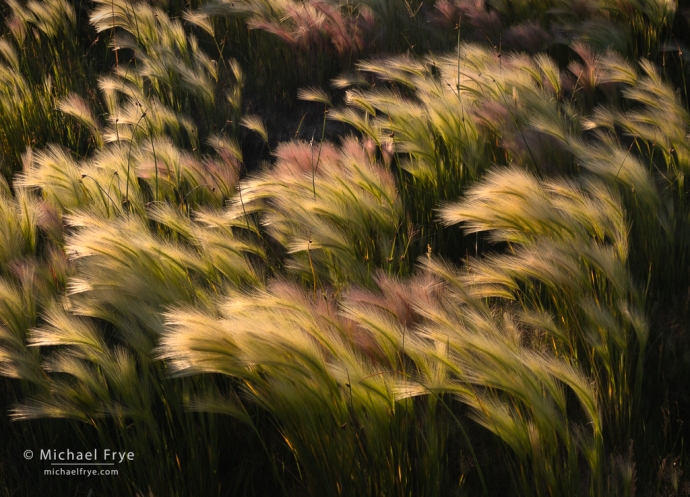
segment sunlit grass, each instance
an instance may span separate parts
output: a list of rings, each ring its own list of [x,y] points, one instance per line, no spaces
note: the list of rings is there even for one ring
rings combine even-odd
[[[59,440],[134,450],[139,460],[120,477],[92,484],[103,495],[286,495],[401,496],[490,495],[591,496],[684,495],[687,428],[681,421],[690,404],[683,381],[690,370],[686,327],[690,214],[684,177],[690,164],[688,108],[681,19],[673,2],[468,2],[440,0],[431,5],[395,0],[340,3],[286,0],[153,4],[120,0],[81,5],[54,0],[6,3],[7,25],[0,42],[0,243],[0,369],[11,452],[29,436],[39,444]],[[315,112],[312,140],[276,141],[300,132],[276,126],[286,109]],[[0,467],[3,494],[22,484],[26,495],[46,494],[46,483]],[[68,481],[55,486],[60,496],[76,493]],[[89,51],[107,50],[106,62],[100,65]],[[328,135],[334,120],[345,131]]]

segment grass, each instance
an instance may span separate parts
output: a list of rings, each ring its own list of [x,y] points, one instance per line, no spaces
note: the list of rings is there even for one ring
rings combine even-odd
[[[119,0],[86,4],[46,0],[2,4],[6,22],[0,41],[0,366],[5,444],[0,460],[1,495],[108,495],[573,496],[688,495],[688,374],[688,193],[684,178],[690,162],[686,74],[687,18],[671,2],[490,2],[372,0],[363,3],[319,1],[148,3]],[[135,462],[118,466],[118,477],[48,478],[40,461],[19,461],[24,450],[94,448],[134,451]]]

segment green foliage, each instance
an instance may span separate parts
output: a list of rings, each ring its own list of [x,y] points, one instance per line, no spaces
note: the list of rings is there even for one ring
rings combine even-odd
[[[121,476],[92,482],[32,480],[0,458],[0,487],[5,495],[337,495],[346,496],[535,495],[541,496],[684,495],[687,427],[672,420],[687,418],[690,345],[687,336],[690,214],[684,177],[690,165],[690,118],[685,87],[687,24],[672,1],[491,2],[378,0],[363,3],[285,0],[154,4],[121,0],[78,5],[59,0],[9,2],[2,8],[8,23],[0,42],[0,225],[0,363],[7,453],[58,443],[135,451],[138,463],[121,467]],[[320,137],[297,139],[307,117],[307,127],[321,130]]]
[[[405,260],[406,236],[402,207],[392,174],[367,156],[367,151],[352,138],[344,142],[340,151],[328,143],[314,144],[295,142],[280,145],[275,154],[277,158],[275,167],[241,185],[241,195],[234,199],[231,209],[238,214],[258,213],[266,227],[266,233],[286,249],[290,257],[286,263],[286,268],[308,281],[316,291],[317,286],[333,285],[337,293],[347,283],[368,284],[377,267],[384,267],[391,273],[408,267]]]

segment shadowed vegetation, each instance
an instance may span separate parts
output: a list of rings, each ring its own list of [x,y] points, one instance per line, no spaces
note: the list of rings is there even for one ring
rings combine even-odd
[[[264,496],[689,496],[690,342],[688,334],[690,211],[684,175],[690,166],[688,94],[689,13],[671,1],[516,2],[379,0],[360,2],[269,0],[171,2],[11,0],[1,6],[5,21],[0,44],[0,363],[4,412],[0,473],[2,495]],[[134,452],[135,460],[117,465],[118,476],[58,477],[43,475],[47,461],[21,459],[25,449],[88,450],[95,448]]]

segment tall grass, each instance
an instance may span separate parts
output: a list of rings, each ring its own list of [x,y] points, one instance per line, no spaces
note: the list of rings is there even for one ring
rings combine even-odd
[[[620,236],[625,227],[617,201],[603,201],[572,217],[569,201],[587,204],[586,193],[566,184],[552,184],[549,189],[561,188],[550,202],[565,202],[558,211],[568,218],[552,224],[556,230],[566,226],[581,244],[552,259],[542,259],[539,271],[529,250],[490,264],[477,259],[465,275],[443,263],[429,259],[425,264],[429,275],[404,286],[379,276],[380,297],[359,292],[345,296],[341,301],[318,297],[285,283],[277,283],[266,293],[229,296],[219,307],[220,315],[183,307],[167,315],[169,330],[162,342],[162,356],[183,374],[220,373],[242,380],[244,400],[257,403],[276,417],[286,442],[306,476],[308,493],[373,494],[402,485],[405,493],[412,491],[401,481],[375,484],[367,479],[343,483],[356,463],[345,460],[322,466],[326,454],[348,455],[350,450],[374,453],[368,467],[389,460],[387,455],[396,442],[379,437],[392,429],[377,425],[376,418],[404,430],[405,418],[390,417],[396,409],[405,409],[409,398],[423,396],[438,410],[440,395],[451,394],[470,408],[470,417],[500,438],[515,454],[515,482],[524,494],[572,495],[573,489],[587,488],[590,495],[605,494],[604,436],[615,437],[635,413],[635,400],[630,394],[638,385],[641,366],[636,355],[629,366],[617,359],[633,350],[645,350],[646,324],[642,309],[617,300],[635,298],[635,288],[625,275],[626,249],[608,250],[603,238]],[[539,291],[519,288],[531,283],[567,293],[573,304],[572,313],[545,308],[554,298],[547,293],[540,301]],[[545,246],[556,245],[549,234],[535,230],[532,247],[543,253]],[[521,307],[496,312],[485,298],[517,301]],[[520,215],[524,223],[547,224],[538,217],[550,214],[550,209]],[[242,404],[226,399],[226,411],[243,419]],[[606,299],[612,309],[591,304],[592,294]],[[409,463],[408,470],[425,463],[427,455],[414,453],[420,459]],[[514,170],[511,179],[529,183],[530,177]],[[598,295],[610,284],[623,294]],[[459,219],[450,206],[444,218],[450,223]],[[602,226],[599,241],[589,239],[590,231]],[[492,222],[476,208],[467,207],[479,218]],[[515,232],[532,239],[531,230],[523,228]],[[570,288],[558,288],[567,279],[575,279]],[[579,459],[587,461],[588,471],[582,473]],[[594,184],[587,193],[604,194]],[[364,430],[364,434],[349,433],[350,427]],[[405,433],[394,432],[399,443]],[[358,445],[374,441],[381,446]],[[371,401],[383,402],[378,409]],[[568,319],[583,326],[570,325]]]
[[[21,167],[21,156],[27,146],[43,145],[53,140],[63,142],[80,153],[89,149],[88,137],[81,133],[79,127],[62,116],[56,108],[56,103],[68,93],[76,89],[83,91],[93,84],[95,69],[93,64],[83,57],[78,37],[80,20],[73,6],[67,2],[57,0],[46,2],[29,2],[25,5],[16,1],[7,2],[5,24],[0,41],[0,122],[3,132],[0,136],[0,168],[4,177],[8,178]]]
[[[219,315],[202,314],[195,310],[181,308],[166,315],[168,326],[178,332],[167,335],[163,343],[163,354],[184,374],[210,372],[232,375],[240,380],[242,398],[220,400],[223,410],[252,425],[243,408],[243,402],[256,403],[271,414],[276,421],[286,444],[294,456],[307,493],[311,495],[437,495],[440,490],[444,427],[436,421],[437,403],[432,401],[415,406],[413,402],[396,402],[389,365],[366,361],[348,335],[354,324],[337,315],[335,306],[291,284],[277,282],[264,292],[231,296],[219,304]],[[205,408],[205,400],[198,407]]]
[[[321,144],[298,142],[282,144],[275,153],[277,161],[275,166],[259,176],[240,185],[241,196],[236,196],[230,210],[238,214],[258,213],[268,235],[282,245],[290,256],[286,263],[286,269],[307,281],[315,289],[339,292],[342,287],[350,283],[369,284],[377,267],[385,267],[389,274],[401,272],[410,266],[405,258],[410,235],[391,173],[373,161],[364,148],[352,138],[345,142],[340,151],[328,143]]]
[[[123,1],[97,2],[85,10],[54,1],[7,4],[9,34],[0,39],[0,162],[10,182],[0,181],[0,366],[12,451],[28,440],[120,448],[137,453],[137,464],[122,467],[123,477],[89,484],[57,482],[55,492],[68,496],[85,490],[111,495],[549,495],[681,495],[687,428],[671,421],[688,411],[683,379],[687,374],[687,221],[688,113],[685,93],[673,85],[686,69],[654,65],[677,60],[662,52],[680,25],[672,3],[436,2],[432,5],[394,0],[359,3],[243,1],[161,6]],[[276,143],[274,136],[284,136],[266,105],[287,95],[319,108],[320,137]],[[105,73],[86,56],[104,45],[76,36],[92,29],[112,50]],[[11,494],[23,475],[0,464],[4,493]],[[348,132],[327,141],[327,118],[339,122]],[[45,491],[44,481],[24,483],[27,494]]]

